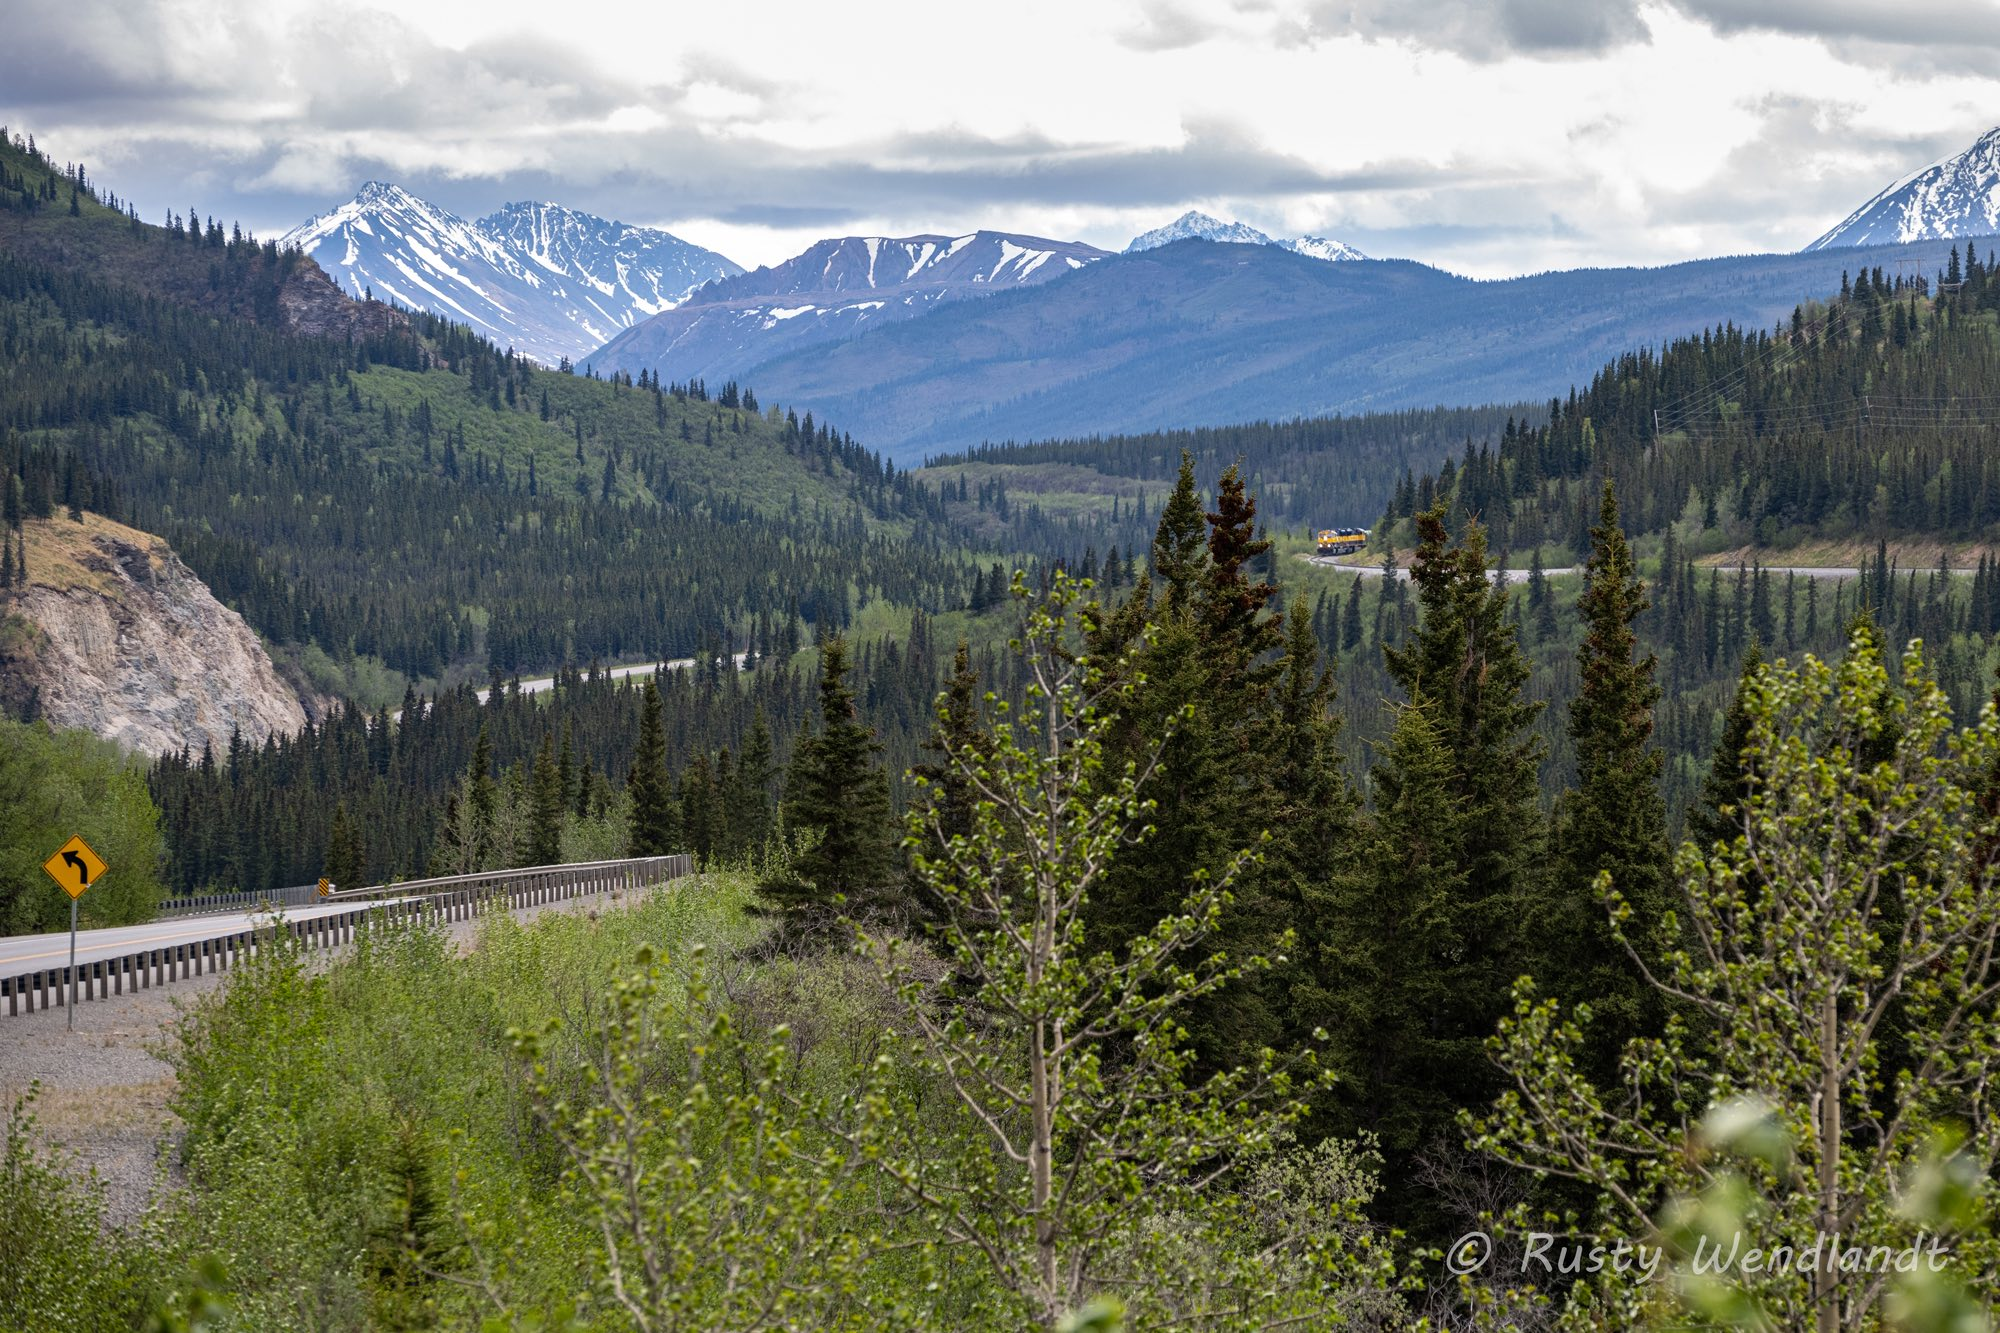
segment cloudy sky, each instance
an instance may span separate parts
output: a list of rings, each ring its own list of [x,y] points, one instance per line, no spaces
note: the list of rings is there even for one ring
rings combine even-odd
[[[1284,234],[1312,233],[1482,276],[1801,247],[1892,179],[1967,145],[2000,122],[2000,0],[1062,0],[979,5],[875,0],[571,5],[500,0],[432,0],[420,5],[288,0],[12,0],[0,28],[11,51],[0,77],[0,120],[137,202],[149,219],[193,207],[273,234],[383,178],[471,216],[517,198],[548,198],[630,221],[662,225],[751,265],[778,261],[826,234],[1006,229],[1117,246],[1193,206]]]

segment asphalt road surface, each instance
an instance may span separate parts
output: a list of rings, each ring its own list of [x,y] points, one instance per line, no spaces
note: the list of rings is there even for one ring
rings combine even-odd
[[[1775,575],[1796,574],[1802,577],[1829,579],[1850,579],[1859,577],[1862,571],[1852,567],[1800,567],[1763,565],[1763,573]],[[1382,569],[1379,562],[1372,565],[1347,564],[1331,557],[1303,556],[1301,558],[1327,569],[1369,577],[1381,577]],[[1529,571],[1509,568],[1504,573],[1504,581],[1511,584],[1525,582]],[[1578,566],[1544,569],[1545,576],[1554,577],[1580,573]],[[1697,575],[1705,568],[1718,568],[1727,573],[1734,573],[1740,566],[1697,566]],[[1407,580],[1410,574],[1406,567],[1398,567],[1398,579]],[[1970,569],[1953,569],[1954,574],[1969,575],[1976,572]],[[1908,569],[1898,569],[1898,578],[1908,573]]]
[[[146,924],[79,931],[77,938],[77,961],[83,963],[160,947],[228,936],[270,921],[269,913],[230,913],[164,920]],[[66,930],[56,933],[0,938],[0,977],[25,974],[67,964],[69,957],[69,934]],[[286,910],[286,920],[304,920],[348,911],[361,904],[351,901]],[[397,902],[405,899],[395,898],[376,902]]]
[[[619,680],[639,676],[649,676],[660,670],[671,671],[692,668],[696,659],[684,658],[665,661],[600,670],[600,674]],[[556,678],[552,676],[520,681],[519,689],[525,695],[551,690]],[[477,697],[481,703],[486,703],[491,687],[477,690]],[[733,655],[736,665],[741,668],[747,653],[738,653]],[[391,713],[392,720],[400,721],[401,709]]]
[[[1327,569],[1376,579],[1382,576],[1383,571],[1379,562],[1372,565],[1346,564],[1332,557],[1302,556],[1301,558]],[[1526,582],[1530,571],[1523,569],[1509,569],[1499,572],[1504,582],[1511,584]],[[1562,567],[1543,570],[1544,576],[1551,577],[1572,574],[1580,572],[1576,567]],[[1409,568],[1398,566],[1397,576],[1400,581],[1407,581],[1410,576]]]

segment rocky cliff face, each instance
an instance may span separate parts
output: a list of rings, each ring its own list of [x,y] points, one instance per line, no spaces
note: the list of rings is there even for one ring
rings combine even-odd
[[[90,514],[78,523],[61,516],[27,524],[28,584],[0,598],[0,703],[9,713],[37,715],[57,727],[85,729],[154,756],[178,748],[226,750],[233,729],[259,745],[272,732],[296,732],[308,716],[298,694],[280,678],[263,646],[238,613],[223,607],[161,539]]]
[[[354,339],[384,334],[408,324],[408,314],[380,302],[351,300],[315,262],[302,262],[279,292],[279,304],[286,329],[309,336]]]

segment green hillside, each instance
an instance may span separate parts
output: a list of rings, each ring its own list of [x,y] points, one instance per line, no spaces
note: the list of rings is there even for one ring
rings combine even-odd
[[[83,181],[10,141],[0,156],[0,474],[17,477],[25,510],[38,517],[73,504],[165,536],[207,583],[322,688],[380,703],[401,695],[403,681],[687,655],[705,643],[762,646],[805,625],[837,628],[871,599],[933,610],[963,604],[967,577],[936,502],[840,431],[757,403],[749,390],[595,380],[536,367],[440,321],[341,298],[310,263],[217,225],[153,227],[116,211]]]

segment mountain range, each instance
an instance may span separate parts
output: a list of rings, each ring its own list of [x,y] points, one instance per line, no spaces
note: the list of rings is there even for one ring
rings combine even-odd
[[[673,310],[639,323],[584,359],[600,371],[651,372],[669,381],[716,380],[742,376],[751,367],[844,342],[889,325],[922,316],[947,303],[1044,285],[1114,255],[1093,245],[983,230],[955,237],[928,235],[897,238],[861,236],[826,239],[780,265],[708,284]],[[1122,252],[1130,256],[1188,239],[1264,247],[1328,261],[1365,260],[1365,255],[1339,242],[1310,236],[1280,242],[1251,227],[1191,210],[1163,227],[1138,235]]]
[[[463,322],[494,341],[546,364],[573,359],[640,321],[672,308],[705,282],[743,272],[734,261],[663,231],[620,223],[550,203],[517,202],[477,220],[465,220],[394,185],[370,181],[349,201],[287,232],[279,244],[309,253],[352,296],[366,295]]]
[[[1650,268],[1580,270],[1481,283],[1408,260],[1371,260],[1343,242],[1308,235],[1280,241],[1248,225],[1193,211],[1136,237],[1118,254],[1086,244],[1004,232],[826,238],[786,262],[749,272],[671,236],[544,204],[518,204],[468,223],[395,187],[376,184],[286,238],[318,254],[344,286],[457,318],[546,362],[566,357],[599,373],[648,373],[670,382],[744,380],[765,397],[836,418],[898,461],[991,439],[1060,436],[1407,407],[1537,399],[1560,393],[1620,350],[1724,323],[1762,327],[1785,317],[1798,302],[1830,294],[1857,261],[1928,273],[1945,267],[1947,241],[2000,226],[2000,129],[1963,152],[1901,179],[1799,254],[1748,256]],[[1905,248],[1856,256],[1855,246]]]
[[[1939,160],[1897,180],[1807,247],[1808,252],[1846,246],[1890,244],[1991,235],[2000,231],[2000,127],[1981,136],[1970,148]]]
[[[584,359],[598,370],[650,371],[671,382],[728,378],[774,357],[849,339],[871,329],[919,316],[943,303],[1039,285],[1108,257],[1109,252],[1086,245],[1000,232],[982,231],[960,236],[922,235],[898,238],[855,236],[823,240],[783,263],[711,282],[680,306],[633,326]]]
[[[1407,408],[1541,400],[1563,395],[1625,351],[1725,324],[1766,329],[1788,318],[1798,303],[1839,291],[1843,274],[1863,264],[1930,275],[1945,268],[1951,243],[1711,259],[1658,268],[1578,270],[1480,282],[1406,260],[1327,264],[1273,247],[1182,242],[1097,263],[1041,288],[944,306],[918,320],[870,331],[844,342],[780,356],[743,371],[761,397],[832,416],[901,464],[986,441],[1060,438]]]

